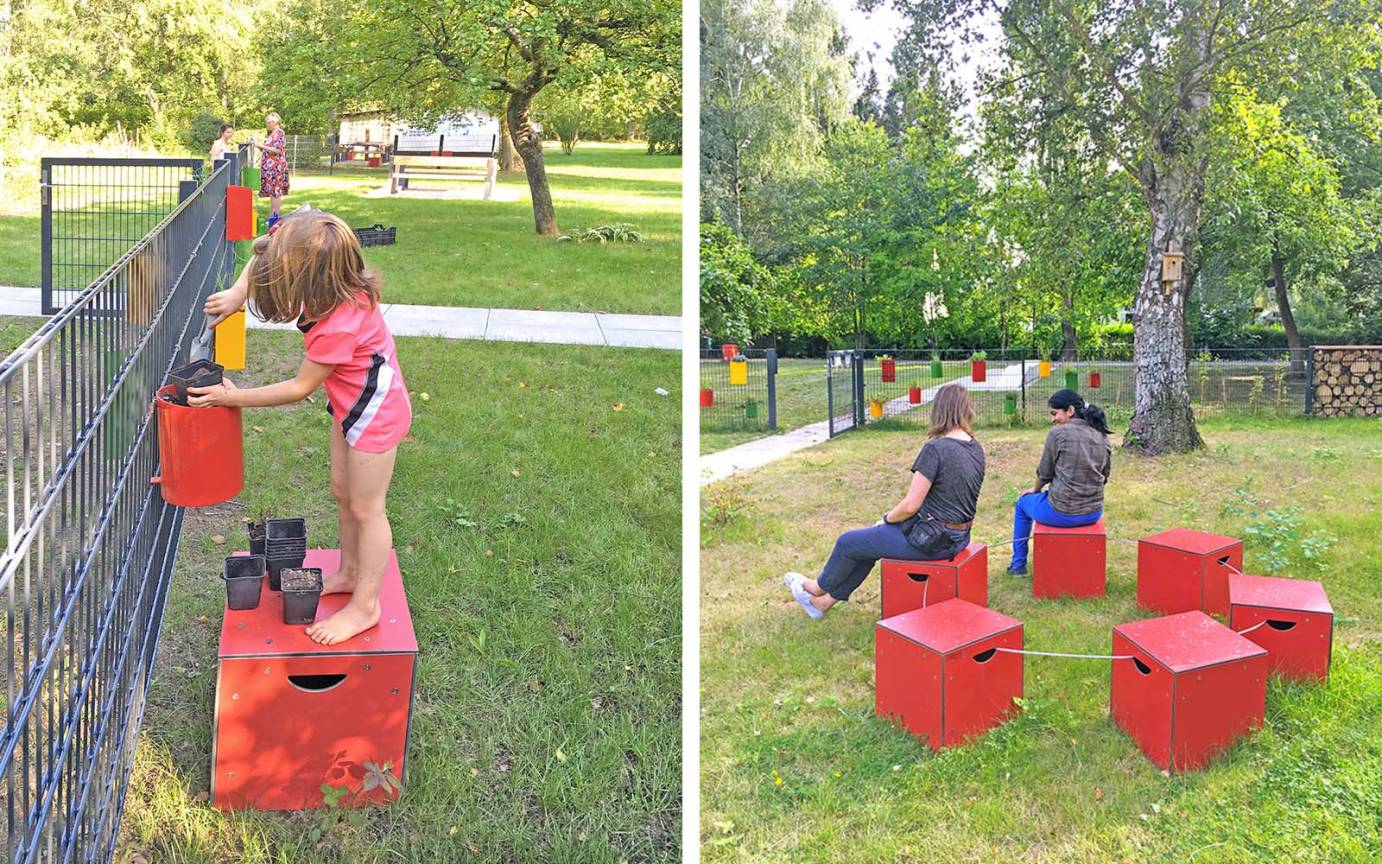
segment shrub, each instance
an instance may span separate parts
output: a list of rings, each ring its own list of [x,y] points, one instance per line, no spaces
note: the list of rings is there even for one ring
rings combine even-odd
[[[222,118],[202,111],[191,120],[183,142],[194,152],[204,152],[209,150],[214,140],[219,134],[220,125],[224,122]]]

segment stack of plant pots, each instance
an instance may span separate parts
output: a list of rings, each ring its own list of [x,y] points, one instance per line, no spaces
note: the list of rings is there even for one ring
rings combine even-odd
[[[281,572],[286,569],[300,568],[305,560],[306,552],[306,529],[305,518],[271,519],[266,524],[265,550],[270,581],[270,589],[276,591],[281,590]]]

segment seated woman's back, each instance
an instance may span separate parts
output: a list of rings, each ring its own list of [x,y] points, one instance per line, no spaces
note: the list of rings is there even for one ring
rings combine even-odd
[[[1051,428],[1046,439],[1037,473],[1039,479],[1050,483],[1049,498],[1052,507],[1065,515],[1091,513],[1103,507],[1104,489],[1111,471],[1112,448],[1107,435],[1083,419],[1076,418]]]

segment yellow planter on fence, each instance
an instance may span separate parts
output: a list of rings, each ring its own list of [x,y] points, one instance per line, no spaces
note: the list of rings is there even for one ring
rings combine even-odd
[[[1040,378],[1049,378],[1052,371],[1052,364],[1050,360],[1039,360],[1038,373]]]
[[[870,400],[870,415],[872,419],[882,419],[884,412],[884,405],[882,401],[874,399],[876,400]]]
[[[748,384],[748,368],[746,359],[738,357],[730,361],[729,372],[729,384],[732,386],[744,386]]]
[[[246,312],[242,308],[220,323],[215,329],[215,362],[228,370],[240,370],[246,367]]]

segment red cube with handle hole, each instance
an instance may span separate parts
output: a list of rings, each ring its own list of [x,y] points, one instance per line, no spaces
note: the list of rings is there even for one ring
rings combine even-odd
[[[1021,649],[1024,641],[1021,621],[958,598],[880,620],[876,625],[875,684],[875,708],[877,716],[892,718],[934,750],[959,745],[1004,722],[1017,709],[1014,700],[1023,696],[1022,655],[1002,652],[997,648]]]
[[[1104,522],[1102,518],[1088,526],[1063,528],[1034,523],[1032,542],[1032,594],[1038,598],[1052,598],[1064,596],[1079,598],[1102,597],[1106,591],[1106,531]]]
[[[1144,538],[1138,544],[1137,601],[1139,606],[1168,614],[1196,610],[1227,616],[1229,612],[1228,577],[1232,572],[1243,570],[1243,543],[1235,538],[1182,528],[1176,528]]]
[[[1332,651],[1333,611],[1322,585],[1316,581],[1233,574],[1229,577],[1230,610],[1229,627],[1268,651],[1270,670],[1287,679],[1324,681],[1327,677]]]
[[[1267,651],[1198,610],[1117,625],[1113,630],[1112,653],[1133,658],[1112,660],[1111,713],[1117,725],[1126,731],[1153,763],[1164,770],[1187,770],[1201,767],[1243,735],[1262,725],[1265,711]]]
[[[988,560],[986,544],[972,542],[953,558],[934,561],[920,561],[901,559],[884,559],[880,562],[881,576],[881,618],[890,618],[903,613],[958,597],[981,606],[987,606],[987,580]]]
[[[219,648],[212,749],[211,799],[218,809],[294,810],[324,806],[323,784],[351,789],[343,804],[385,803],[391,798],[384,789],[362,790],[368,762],[384,766],[402,783],[405,773],[417,644],[395,554],[391,556],[381,589],[381,623],[342,643],[325,647],[306,637],[304,626],[282,624],[282,594],[265,589],[257,609],[224,612]],[[331,573],[339,567],[340,550],[308,550],[304,564]],[[322,620],[347,604],[350,594],[322,595],[315,620]]]

